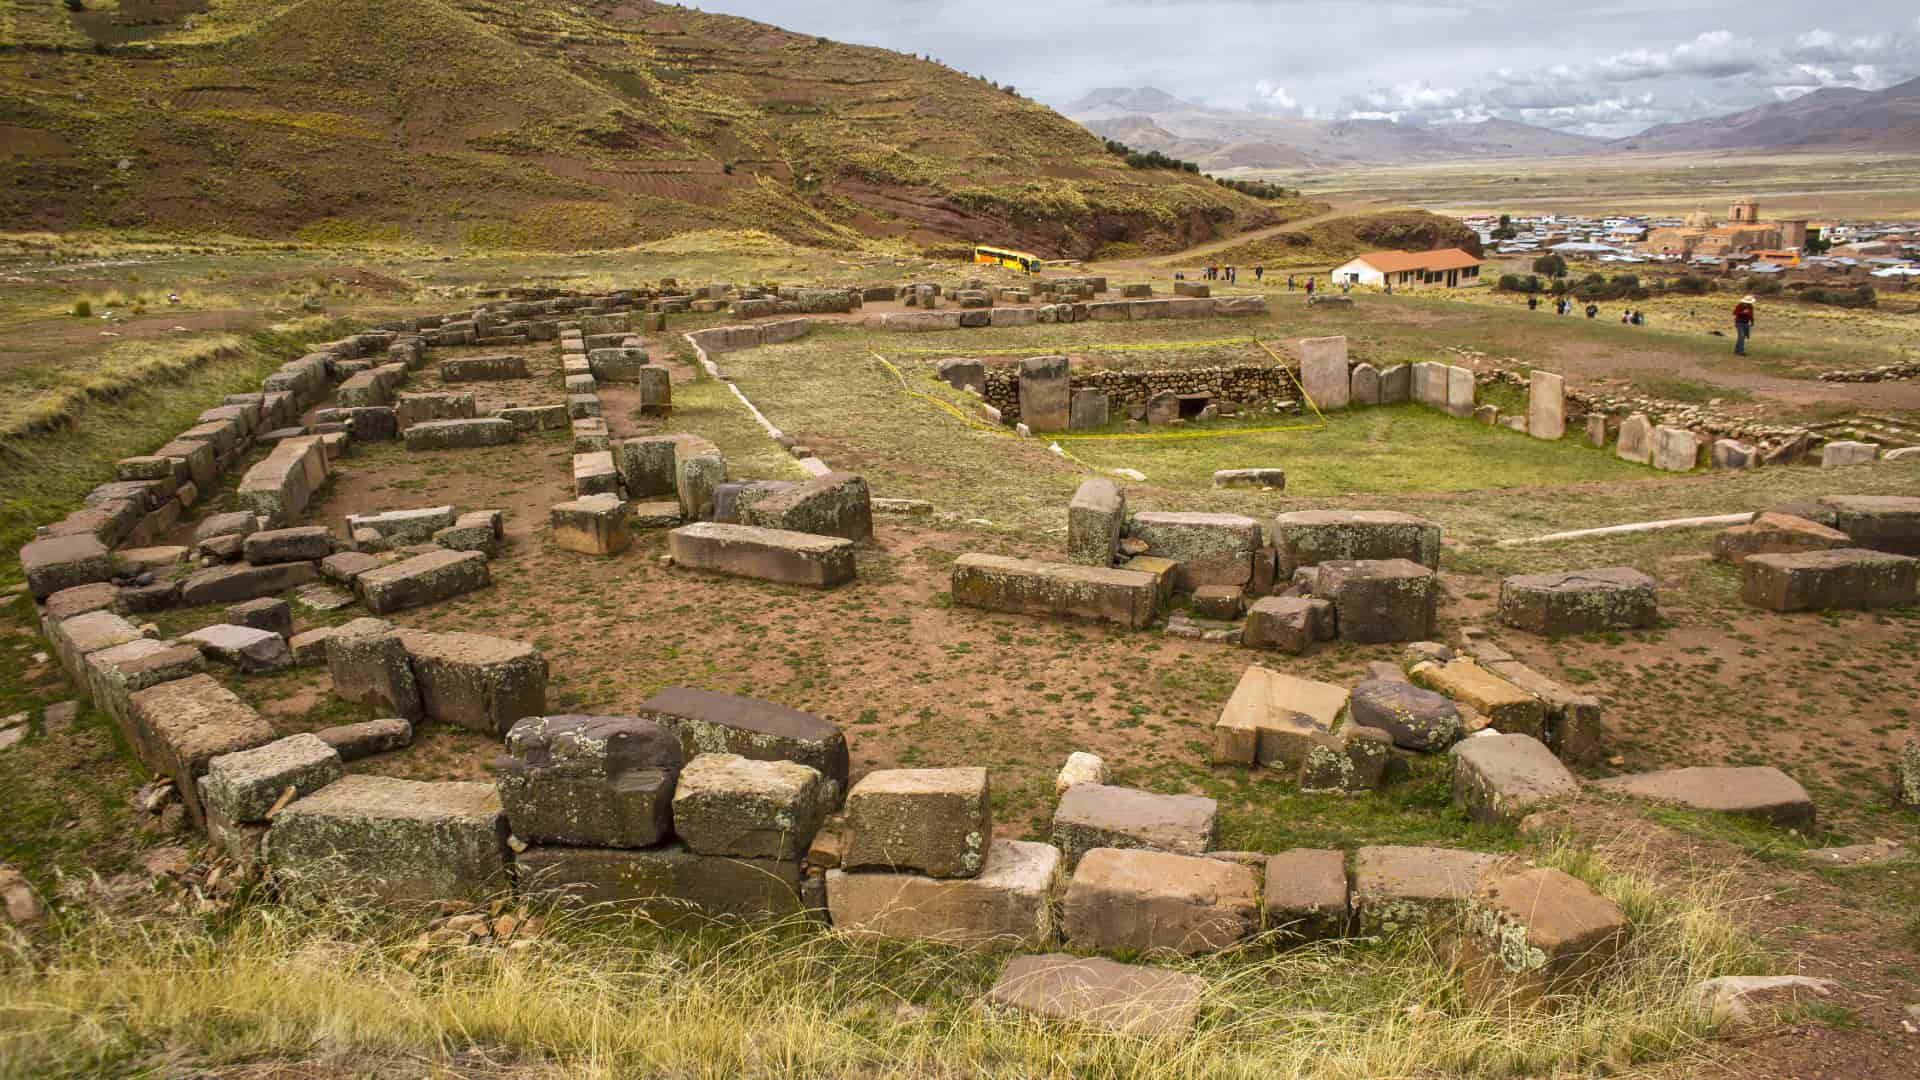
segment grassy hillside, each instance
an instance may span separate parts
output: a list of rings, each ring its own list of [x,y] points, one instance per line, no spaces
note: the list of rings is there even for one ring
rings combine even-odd
[[[1366,251],[1391,250],[1420,251],[1456,246],[1477,254],[1481,248],[1477,234],[1457,220],[1423,211],[1410,210],[1361,214],[1335,218],[1304,227],[1270,234],[1210,256],[1211,261],[1234,265],[1297,266],[1334,265]]]
[[[788,33],[755,22],[638,0],[414,0],[214,0],[190,19],[141,27],[116,23],[114,0],[94,0],[78,15],[49,0],[5,0],[0,16],[0,221],[12,229],[134,228],[179,233],[455,244],[479,248],[615,247],[700,228],[758,228],[794,241],[844,246],[872,236],[931,244],[978,240],[1023,244],[1050,255],[1081,255],[1118,241],[1164,250],[1280,219],[1270,208],[1189,174],[1130,169],[1075,123],[995,85],[913,57]]]

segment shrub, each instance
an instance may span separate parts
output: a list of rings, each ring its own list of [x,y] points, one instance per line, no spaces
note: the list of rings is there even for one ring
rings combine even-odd
[[[1507,274],[1500,277],[1496,286],[1499,291],[1531,294],[1543,291],[1543,284],[1538,275],[1529,275],[1523,276],[1511,274]]]
[[[1689,273],[1669,280],[1668,285],[1671,290],[1687,295],[1704,295],[1712,291],[1712,281],[1704,276]]]
[[[1873,288],[1863,285],[1852,289],[1839,288],[1831,289],[1820,287],[1806,289],[1798,294],[1803,299],[1813,303],[1850,308],[1873,307],[1877,302],[1877,297]]]
[[[1768,296],[1779,295],[1782,290],[1782,284],[1777,278],[1760,275],[1751,275],[1744,281],[1744,287],[1747,292],[1757,296],[1763,295]]]
[[[85,299],[74,301],[71,312],[74,317],[83,318],[90,318],[93,314],[91,302]]]
[[[1565,259],[1557,254],[1548,254],[1534,260],[1532,268],[1535,273],[1551,277],[1562,277],[1568,273],[1568,265]]]

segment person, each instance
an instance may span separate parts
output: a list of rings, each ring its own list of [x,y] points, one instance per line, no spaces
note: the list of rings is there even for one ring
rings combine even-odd
[[[1538,307],[1538,296],[1530,293],[1527,300],[1527,305],[1530,311],[1536,311]]]
[[[1631,325],[1632,321],[1632,313],[1631,309],[1623,309],[1621,321],[1622,325]]]
[[[1393,286],[1390,279],[1384,282],[1384,289],[1385,295],[1390,296],[1393,294]]]
[[[1632,324],[1636,326],[1644,325],[1644,314],[1639,310],[1635,310],[1632,319]]]
[[[1257,265],[1254,269],[1256,284],[1258,284],[1262,282],[1264,274],[1264,267]]]
[[[1341,287],[1343,295],[1350,295],[1352,284],[1351,278],[1341,281]]]
[[[1599,309],[1596,304],[1590,302],[1585,310],[1586,317],[1590,319],[1595,319],[1599,313]]]
[[[1290,292],[1295,290],[1296,284],[1295,275],[1289,274],[1287,280],[1287,288]]]
[[[1233,284],[1237,283],[1237,269],[1232,266],[1227,266],[1227,280],[1229,284]]]
[[[1736,339],[1734,351],[1736,355],[1746,355],[1745,347],[1755,321],[1755,306],[1757,301],[1754,295],[1746,295],[1735,307],[1733,312],[1736,335]]]
[[[1305,287],[1305,292],[1308,299],[1312,298],[1315,287],[1315,278],[1309,277],[1306,282]]]

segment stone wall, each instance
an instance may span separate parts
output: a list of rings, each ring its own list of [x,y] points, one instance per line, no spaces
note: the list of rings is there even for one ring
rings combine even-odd
[[[1070,380],[1072,390],[1091,389],[1107,392],[1111,409],[1117,412],[1131,405],[1144,405],[1155,395],[1167,392],[1183,395],[1206,394],[1218,401],[1231,401],[1246,405],[1284,401],[1297,401],[1299,392],[1287,370],[1270,364],[1248,364],[1139,371],[1097,370],[1075,371]],[[1020,420],[1018,393],[1018,362],[988,369],[985,400],[1000,412],[1009,425]]]

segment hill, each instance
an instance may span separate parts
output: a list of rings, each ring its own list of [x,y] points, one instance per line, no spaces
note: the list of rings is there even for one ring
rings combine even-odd
[[[914,57],[790,33],[761,23],[640,0],[414,0],[225,0],[187,18],[138,28],[10,0],[0,14],[0,217],[10,229],[134,228],[182,233],[545,248],[614,247],[696,229],[755,228],[806,244],[851,245],[873,236],[933,245],[987,239],[1075,257],[1117,241],[1166,250],[1284,219],[1284,212],[1184,172],[1130,168],[1075,123],[993,84]]]
[[[1322,121],[1194,104],[1155,88],[1106,88],[1094,91],[1066,107],[1068,115],[1102,136],[1195,162],[1209,170],[1285,168],[1445,160],[1461,157],[1533,157],[1588,153],[1606,147],[1605,141],[1502,120],[1464,124],[1424,126],[1377,119]]]
[[[1288,229],[1250,240],[1209,255],[1207,261],[1225,265],[1278,267],[1331,266],[1368,251],[1384,250],[1422,251],[1456,246],[1478,255],[1482,248],[1477,234],[1456,219],[1420,210],[1400,210],[1336,217],[1297,229]]]
[[[1678,152],[1737,148],[1851,148],[1897,150],[1920,149],[1920,82],[1920,78],[1874,93],[1850,88],[1824,88],[1786,102],[1772,103],[1729,116],[1655,126],[1637,135],[1616,141],[1613,147],[1623,150]]]

